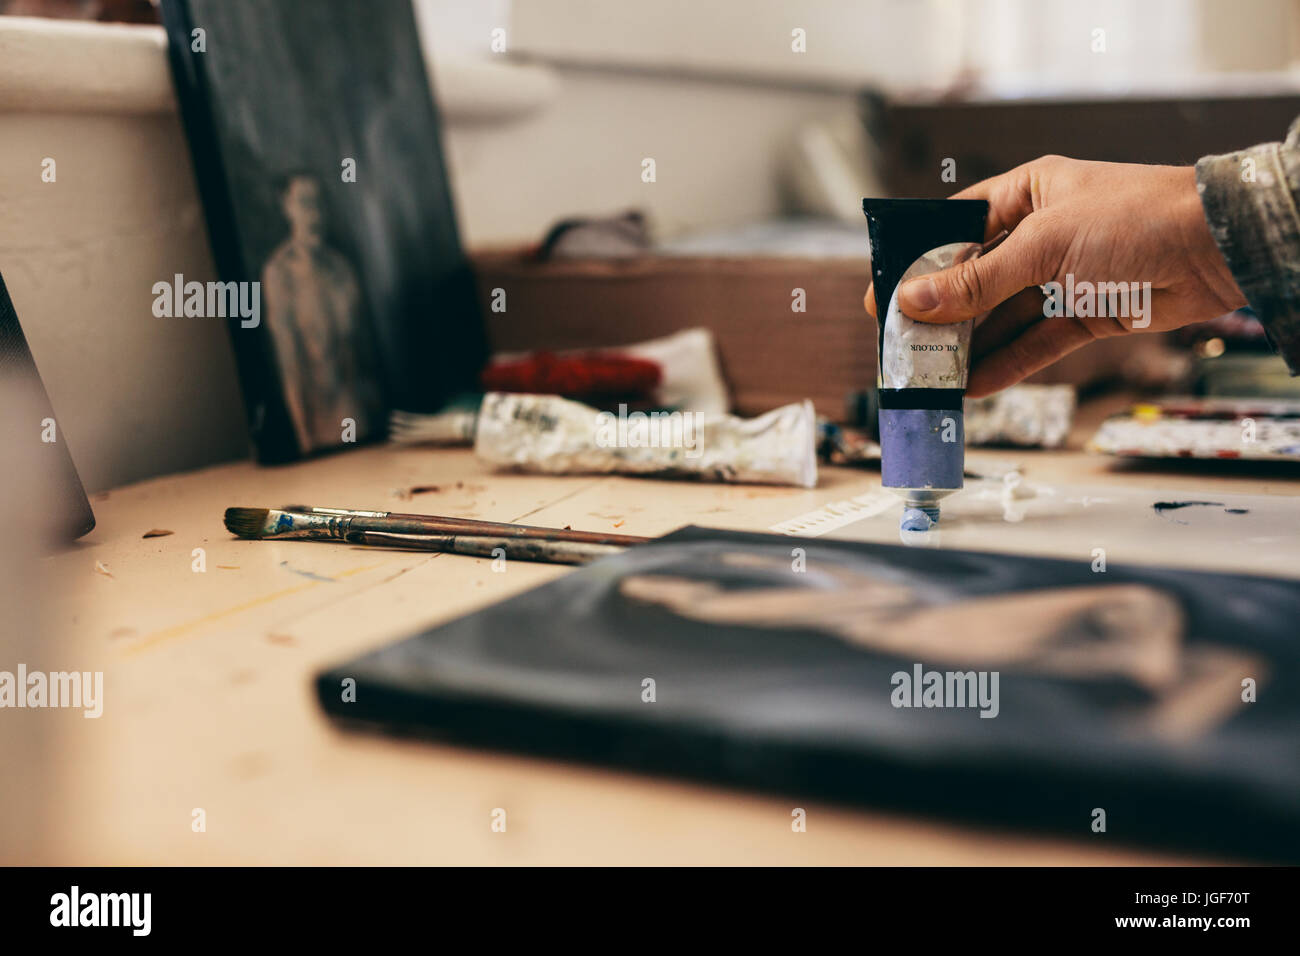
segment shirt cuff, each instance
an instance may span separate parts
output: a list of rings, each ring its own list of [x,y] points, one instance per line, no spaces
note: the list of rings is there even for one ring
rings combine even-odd
[[[1286,143],[1269,143],[1222,155],[1204,157],[1195,165],[1198,189],[1210,231],[1224,257],[1236,283],[1263,324],[1272,346],[1282,355],[1293,375],[1300,375],[1300,217],[1295,198],[1300,181],[1300,120],[1293,126]]]

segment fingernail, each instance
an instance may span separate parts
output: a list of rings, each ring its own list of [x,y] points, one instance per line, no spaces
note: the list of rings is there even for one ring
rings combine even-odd
[[[905,283],[900,290],[900,302],[905,312],[927,312],[937,307],[940,301],[939,292],[936,284],[931,278],[918,278]]]

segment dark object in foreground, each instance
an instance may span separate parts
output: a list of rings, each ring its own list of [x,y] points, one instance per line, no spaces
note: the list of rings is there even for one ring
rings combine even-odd
[[[0,448],[5,449],[6,469],[31,468],[25,475],[5,475],[6,520],[12,508],[14,517],[38,504],[46,514],[35,522],[52,543],[62,544],[86,534],[96,526],[93,513],[51,405],[2,277],[0,277]],[[17,533],[11,521],[5,520],[9,533]]]
[[[1271,860],[1300,861],[1300,653],[1293,636],[1300,613],[1300,584],[1290,580],[1113,565],[1101,576],[1087,563],[687,528],[497,605],[345,664],[318,677],[318,698],[333,716],[466,744],[676,774],[780,792],[798,801],[825,798],[1072,835]],[[356,679],[356,695],[341,696],[344,678]]]

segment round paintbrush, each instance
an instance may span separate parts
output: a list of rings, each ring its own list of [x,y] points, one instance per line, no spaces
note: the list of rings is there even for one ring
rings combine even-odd
[[[238,537],[331,540],[347,540],[353,532],[374,532],[409,535],[462,535],[623,547],[644,543],[650,539],[635,536],[545,528],[466,519],[315,508],[269,509],[235,507],[226,509],[224,520],[226,528]]]
[[[327,508],[301,505],[286,505],[280,510],[304,514],[345,516],[354,518],[352,528],[400,533],[428,533],[486,535],[629,546],[649,542],[651,538],[622,534],[559,529],[474,519],[414,514]],[[359,517],[384,520],[384,526],[355,521]]]
[[[363,530],[351,532],[348,537],[349,542],[370,546],[461,554],[479,557],[559,564],[582,564],[623,551],[622,547],[569,541],[462,535],[429,535],[401,534]]]

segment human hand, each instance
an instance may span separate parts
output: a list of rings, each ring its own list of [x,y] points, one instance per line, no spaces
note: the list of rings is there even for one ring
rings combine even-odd
[[[965,189],[951,197],[985,199],[990,203],[985,240],[1004,239],[979,258],[899,286],[899,305],[908,316],[922,322],[953,323],[990,313],[973,331],[967,395],[980,398],[1015,383],[1095,339],[1136,331],[1166,331],[1227,313],[1246,304],[1209,230],[1202,209],[1193,168],[1092,162],[1047,155]],[[1121,283],[1133,293],[1118,295],[1118,310],[1103,291],[1085,303],[1086,291]],[[865,297],[867,312],[876,317],[873,289]],[[1050,298],[1039,287],[1057,283]],[[1072,301],[1065,289],[1075,289]]]

